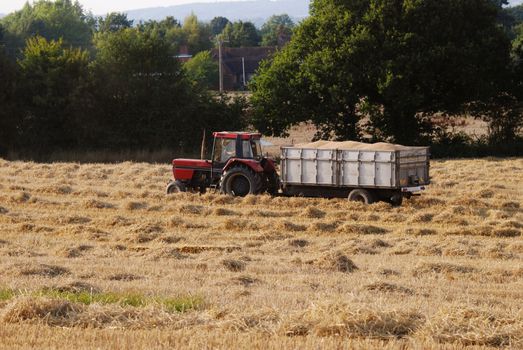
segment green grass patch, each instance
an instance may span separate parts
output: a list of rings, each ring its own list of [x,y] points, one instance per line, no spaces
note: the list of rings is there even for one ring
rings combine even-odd
[[[184,312],[193,309],[197,309],[203,306],[203,298],[195,296],[175,297],[168,297],[148,296],[137,293],[92,293],[85,291],[74,292],[70,291],[63,291],[49,288],[31,292],[29,291],[18,291],[10,289],[0,289],[0,301],[5,301],[13,298],[17,296],[24,295],[38,297],[44,297],[65,300],[75,303],[80,303],[86,305],[95,304],[117,304],[122,306],[137,307],[145,307],[151,305],[157,305],[162,307],[169,312]]]
[[[10,289],[0,289],[0,302],[2,301],[6,301],[12,298],[17,295],[16,294],[15,291],[14,291]]]
[[[161,298],[158,302],[164,306],[169,312],[184,312],[191,309],[198,309],[202,307],[204,303],[202,297],[182,297],[180,298]]]

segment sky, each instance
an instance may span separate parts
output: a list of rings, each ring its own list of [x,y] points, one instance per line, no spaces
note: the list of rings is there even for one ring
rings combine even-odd
[[[114,0],[110,1],[106,0],[79,0],[86,10],[90,10],[95,14],[103,14],[115,11],[120,11],[152,7],[177,5],[186,3],[201,2],[212,2],[223,1],[221,0]],[[21,8],[27,0],[0,0],[0,13],[6,14]],[[515,5],[523,3],[523,0],[510,0],[510,5]]]
[[[84,9],[92,11],[95,14],[103,14],[115,11],[120,11],[153,7],[178,5],[187,3],[202,2],[218,2],[215,0],[110,0],[112,1],[104,0],[80,0],[79,2],[83,5]],[[19,9],[28,1],[26,0],[0,0],[0,13],[6,14]]]

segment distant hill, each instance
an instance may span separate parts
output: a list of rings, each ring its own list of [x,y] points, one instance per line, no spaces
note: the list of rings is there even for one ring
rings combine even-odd
[[[254,22],[257,26],[261,26],[270,16],[277,14],[287,14],[297,22],[308,16],[310,0],[249,0],[247,1],[236,1],[205,3],[196,3],[163,7],[148,8],[125,11],[130,19],[136,21],[159,20],[163,19],[167,16],[172,16],[178,20],[182,20],[193,12],[197,15],[198,19],[202,21],[209,21],[217,16],[222,16],[227,18],[232,21],[241,20],[248,20]]]

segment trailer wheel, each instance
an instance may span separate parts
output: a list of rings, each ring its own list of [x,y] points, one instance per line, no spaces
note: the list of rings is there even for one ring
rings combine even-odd
[[[174,181],[173,181],[168,184],[166,190],[167,194],[177,193],[182,192],[186,192],[187,190],[186,185],[182,182],[178,180]]]
[[[403,195],[400,193],[395,193],[390,197],[389,201],[392,205],[393,206],[401,206],[401,205],[403,201]]]
[[[348,198],[349,201],[356,201],[361,202],[367,204],[371,204],[375,202],[375,199],[373,195],[370,191],[363,189],[354,189],[349,193]]]
[[[230,195],[243,197],[249,194],[256,194],[258,189],[260,188],[260,182],[261,180],[259,175],[255,174],[249,169],[243,166],[236,166],[227,170],[222,176],[220,183],[220,189],[222,193]]]

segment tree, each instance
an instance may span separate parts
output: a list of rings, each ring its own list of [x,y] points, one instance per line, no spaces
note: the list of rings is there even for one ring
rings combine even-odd
[[[504,6],[508,5],[508,0],[490,0],[492,4],[500,9]]]
[[[171,46],[155,31],[141,31],[132,27],[115,32],[97,33],[94,42],[98,53],[93,64],[93,86],[94,96],[97,103],[93,112],[94,117],[87,129],[97,130],[94,140],[89,141],[99,147],[140,149],[146,145],[152,148],[165,142],[165,132],[177,130],[178,113],[183,113],[183,101],[192,101],[184,87],[187,82],[184,77],[180,63],[175,59]]]
[[[85,85],[88,78],[88,53],[82,49],[64,48],[63,40],[53,41],[48,41],[44,38],[38,36],[28,39],[22,58],[18,63],[22,82],[17,95],[22,119],[19,123],[21,146],[27,148],[38,147],[39,151],[51,151],[55,149],[69,149],[77,146],[77,131],[78,122],[75,118],[78,111],[83,109],[79,102],[83,93],[82,89]]]
[[[513,64],[509,67],[511,74],[507,77],[504,89],[498,94],[482,101],[476,101],[469,106],[472,114],[477,116],[487,122],[489,127],[488,142],[491,145],[511,148],[519,143],[520,147],[523,143],[522,133],[523,131],[523,119],[522,115],[523,107],[523,24],[519,24],[513,31],[515,38],[512,43],[512,52]]]
[[[295,26],[291,18],[286,14],[280,15],[274,15],[269,18],[263,25],[260,32],[262,39],[262,46],[282,46],[290,40],[292,35],[292,31]]]
[[[111,12],[104,17],[98,17],[98,30],[102,32],[112,32],[127,28],[133,27],[133,20],[129,20],[126,13]]]
[[[201,141],[199,130],[211,130],[239,126],[241,114],[237,102],[230,101],[230,109],[226,99],[212,97],[200,84],[192,84],[181,64],[174,56],[171,44],[163,37],[156,32],[131,28],[112,33],[100,33],[95,36],[95,43],[98,53],[93,65],[94,80],[92,89],[96,103],[87,129],[96,131],[89,142],[103,148],[118,149],[124,148],[137,149],[157,149],[166,147],[192,151]]]
[[[62,39],[64,44],[82,48],[90,47],[92,32],[91,21],[90,17],[84,12],[82,7],[78,1],[64,0],[48,1],[50,0],[39,0],[31,4],[28,1],[21,10],[13,12],[1,20],[8,34],[6,40],[11,48],[15,48],[15,52],[22,49],[26,40],[36,35],[42,36],[48,40],[57,40]]]
[[[208,89],[218,86],[218,64],[212,59],[210,51],[202,51],[194,56],[193,58],[184,64],[184,68],[186,69],[189,79],[207,89]]]
[[[459,110],[465,102],[492,96],[499,91],[499,85],[506,77],[509,60],[508,40],[496,21],[498,10],[489,0],[390,0],[352,1],[317,0],[312,4],[310,17],[298,26],[290,43],[277,54],[272,63],[265,63],[251,86],[253,92],[254,124],[267,134],[284,134],[289,125],[310,120],[320,128],[319,137],[335,137],[341,139],[356,139],[362,136],[361,121],[364,114],[370,116],[370,130],[374,139],[383,139],[403,143],[425,143],[432,132],[430,121],[419,117],[434,112],[450,113]]]
[[[213,18],[210,23],[210,30],[212,35],[215,36],[220,34],[229,23],[231,23],[228,19],[224,17],[219,16]]]
[[[512,43],[512,48],[514,56],[514,58],[517,64],[521,63],[523,59],[523,23],[521,23],[515,28],[515,32],[516,36]]]
[[[523,21],[523,4],[516,6],[507,8],[505,9],[504,10],[505,13],[513,18],[516,25],[522,23]]]
[[[192,14],[185,18],[182,28],[184,34],[186,39],[186,43],[189,47],[189,51],[193,54],[209,49],[213,46],[210,40],[210,29],[209,25],[199,22],[196,15]]]
[[[229,43],[228,46],[235,47],[244,47],[259,46],[260,39],[256,28],[252,22],[245,22],[239,21],[232,23],[227,24],[222,33],[222,38]]]
[[[518,6],[510,7],[504,7],[500,9],[498,17],[499,22],[505,30],[510,39],[513,40],[516,36],[515,28],[523,22],[523,4]]]
[[[144,23],[139,23],[137,27],[141,32],[148,32],[154,35],[158,35],[162,40],[166,40],[171,46],[173,52],[178,52],[181,45],[187,45],[187,35],[183,30],[179,22],[172,16],[169,16],[164,19],[160,21],[155,21],[151,20]]]
[[[17,78],[16,66],[8,59],[4,46],[0,45],[0,107],[0,156],[6,155],[7,151],[13,149],[16,138],[15,95],[14,91]],[[2,40],[2,31],[0,26],[0,43]]]

